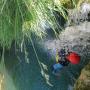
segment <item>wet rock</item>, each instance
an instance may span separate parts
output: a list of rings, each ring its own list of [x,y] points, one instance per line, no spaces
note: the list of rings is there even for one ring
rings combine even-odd
[[[80,38],[80,41],[84,40],[82,39],[84,38]]]
[[[54,13],[57,23],[57,24],[59,28],[59,29],[63,29],[65,26],[67,20],[59,13],[61,12],[56,11],[52,12]],[[65,10],[64,9],[64,13],[68,16],[68,12]]]
[[[90,39],[89,39],[86,41],[90,43]]]
[[[69,18],[68,25],[77,25],[86,21],[88,21],[89,23],[90,19],[90,4],[86,3],[83,3],[79,9],[74,8],[76,9],[72,9],[68,11],[69,15]]]
[[[66,26],[66,22],[68,21],[61,15],[60,12],[56,11],[55,10],[53,11],[54,18],[57,25],[56,27],[54,27],[56,29],[54,30],[50,27],[47,28],[45,27],[46,28],[46,33],[48,34],[45,36],[50,39],[51,38],[51,39],[56,37],[56,33],[59,34],[65,27]],[[68,12],[65,9],[64,12],[68,16]],[[55,33],[55,32],[57,32]],[[48,25],[47,26],[48,26]]]
[[[82,71],[80,76],[77,81],[74,87],[74,90],[90,90],[90,63],[86,66],[85,67]]]
[[[88,17],[87,21],[89,21],[90,23],[90,12],[88,13]]]

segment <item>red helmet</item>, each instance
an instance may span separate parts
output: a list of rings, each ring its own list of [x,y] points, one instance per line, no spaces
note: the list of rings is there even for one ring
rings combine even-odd
[[[72,64],[78,64],[80,61],[80,57],[77,53],[73,52],[70,53],[70,54],[66,56],[66,59],[70,61]]]

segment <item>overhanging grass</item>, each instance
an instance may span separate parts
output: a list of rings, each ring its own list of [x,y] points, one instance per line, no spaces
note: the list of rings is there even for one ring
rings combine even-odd
[[[46,1],[48,0],[38,0],[34,1],[30,0],[0,0],[0,42],[1,46],[3,46],[9,48],[11,47],[11,44],[14,39],[15,41],[15,42],[20,44],[20,41],[21,43],[25,35],[29,32],[33,32],[40,37],[43,37],[41,36],[45,35],[45,23],[48,23],[50,27],[54,30],[56,37],[57,35],[57,34],[55,30],[57,28],[58,28],[55,16],[53,14],[53,10],[55,10],[59,12],[60,12],[61,15],[65,17],[63,18],[67,18],[67,14],[66,16],[65,11],[64,9],[66,9],[60,4],[57,5],[54,1],[50,0]]]

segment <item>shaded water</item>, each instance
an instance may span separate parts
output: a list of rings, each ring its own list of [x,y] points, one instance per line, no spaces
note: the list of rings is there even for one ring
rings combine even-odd
[[[42,45],[40,45],[34,41],[34,45],[37,53],[38,59],[37,58],[34,50],[30,41],[26,41],[25,44],[26,42],[26,50],[27,56],[25,59],[25,53],[20,51],[19,48],[16,53],[16,55],[13,47],[12,48],[10,51],[11,52],[6,52],[5,57],[5,61],[6,69],[7,69],[9,74],[13,81],[13,85],[11,84],[11,90],[14,90],[12,87],[14,85],[16,88],[16,90],[68,90],[68,86],[71,85],[72,87],[77,77],[79,76],[80,72],[84,65],[83,66],[81,65],[71,65],[71,64],[67,67],[63,69],[62,70],[60,76],[61,77],[57,77],[53,76],[52,72],[51,71],[51,66],[54,62],[54,58],[49,55],[49,51],[45,51]],[[10,90],[10,89],[4,89],[6,90]],[[11,82],[10,79],[9,82]]]

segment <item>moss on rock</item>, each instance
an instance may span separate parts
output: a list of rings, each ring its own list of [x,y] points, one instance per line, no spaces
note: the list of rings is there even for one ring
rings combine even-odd
[[[84,69],[83,69],[79,78],[76,82],[75,87],[74,85],[74,90],[90,90],[90,63],[87,65],[86,65]]]
[[[60,2],[65,8],[69,9],[73,9],[77,4],[79,0],[60,0]]]

